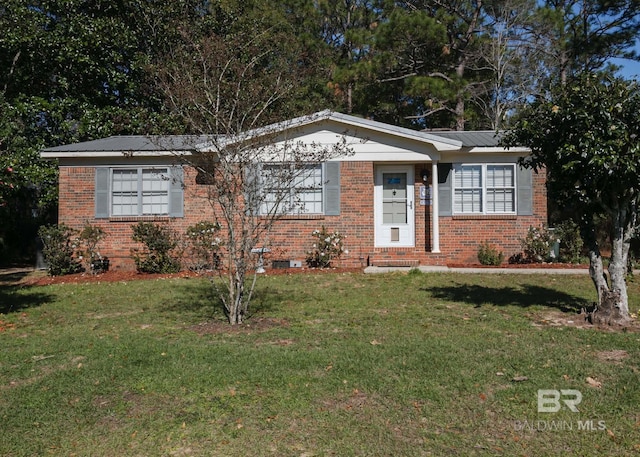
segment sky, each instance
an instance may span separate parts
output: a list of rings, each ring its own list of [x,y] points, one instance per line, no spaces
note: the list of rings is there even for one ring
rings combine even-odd
[[[623,67],[618,73],[626,79],[633,79],[640,80],[640,62],[628,60],[629,59],[612,59],[612,62],[618,65]]]
[[[623,67],[619,72],[620,75],[627,79],[633,79],[640,80],[640,62],[626,59],[611,59],[612,62],[617,65]],[[640,40],[637,40],[635,48],[636,52],[640,55]]]

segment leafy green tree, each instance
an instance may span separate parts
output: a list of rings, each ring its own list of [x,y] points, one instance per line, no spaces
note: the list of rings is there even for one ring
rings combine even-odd
[[[552,89],[549,98],[540,98],[528,105],[518,118],[505,139],[506,146],[525,146],[531,149],[531,155],[524,163],[535,170],[548,172],[550,191],[559,199],[572,202],[581,216],[580,227],[589,252],[590,274],[598,295],[598,307],[592,316],[596,320],[623,323],[629,318],[628,300],[626,283],[627,263],[631,239],[637,233],[640,207],[640,91],[637,84],[607,75],[586,74],[575,80],[570,80],[566,86],[559,85]],[[608,269],[608,279],[604,273],[601,248],[597,235],[605,220],[611,221],[608,236],[612,251]]]
[[[117,2],[106,1],[52,0],[33,1],[7,0],[0,5],[0,105],[0,163],[3,171],[0,175],[0,234],[5,247],[14,247],[19,253],[32,248],[38,224],[55,221],[56,183],[56,164],[38,161],[38,151],[45,147],[109,136],[114,134],[178,133],[184,128],[181,122],[165,110],[160,94],[146,70],[151,56],[163,49],[177,36],[178,25],[190,20],[207,18],[200,10],[202,2],[193,1],[164,3],[131,1]],[[13,255],[0,246],[4,260]]]

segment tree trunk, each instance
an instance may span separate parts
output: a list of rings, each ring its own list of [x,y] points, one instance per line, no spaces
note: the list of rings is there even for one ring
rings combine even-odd
[[[592,324],[601,325],[614,325],[623,326],[627,324],[629,320],[628,313],[625,314],[623,310],[623,302],[620,291],[614,289],[612,290],[603,290],[601,294],[601,301],[593,311],[587,314],[587,318]]]
[[[626,284],[627,262],[629,243],[625,234],[624,214],[619,213],[613,217],[613,227],[611,235],[612,253],[608,269],[610,285],[605,274],[602,259],[593,230],[587,234],[589,250],[590,265],[589,270],[591,278],[597,290],[598,300],[595,309],[587,314],[587,319],[593,324],[616,325],[626,325],[629,320],[628,298]]]
[[[630,238],[624,235],[628,232],[625,222],[627,212],[619,210],[614,217],[611,237],[612,247],[612,254],[608,268],[611,282],[611,289],[619,294],[618,300],[619,312],[627,320],[629,316],[628,297],[626,283],[628,253],[630,246]]]

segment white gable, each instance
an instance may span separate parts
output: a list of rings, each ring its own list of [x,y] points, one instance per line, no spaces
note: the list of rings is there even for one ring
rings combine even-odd
[[[330,146],[338,143],[344,139],[346,145],[353,154],[339,158],[337,160],[362,161],[385,161],[396,162],[401,161],[418,162],[440,160],[442,151],[458,151],[461,147],[461,142],[438,137],[427,133],[412,130],[346,115],[325,111],[247,132],[241,140],[250,141],[259,137],[268,136],[278,145],[284,146],[299,142],[324,146]],[[203,144],[198,147],[203,152],[215,150],[211,144]]]

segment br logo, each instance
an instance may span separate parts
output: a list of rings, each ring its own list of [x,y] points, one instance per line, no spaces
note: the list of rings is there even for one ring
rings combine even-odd
[[[582,400],[582,395],[580,391],[573,389],[564,389],[560,390],[550,389],[542,389],[537,391],[537,396],[538,412],[553,413],[560,411],[563,403],[571,412],[579,412],[577,406]]]

